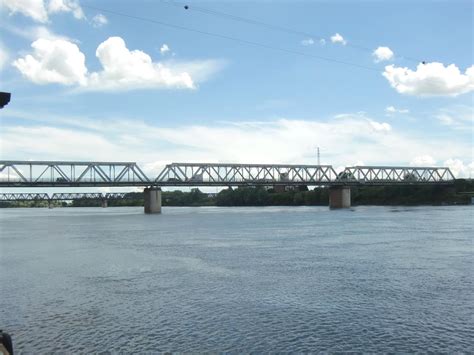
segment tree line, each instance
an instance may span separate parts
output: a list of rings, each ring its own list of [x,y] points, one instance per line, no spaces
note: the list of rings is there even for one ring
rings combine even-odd
[[[321,187],[310,190],[305,186],[301,186],[295,189],[285,190],[261,187],[249,187],[229,188],[222,190],[216,194],[205,193],[196,188],[188,192],[179,191],[162,191],[162,206],[169,206],[298,206],[302,205],[311,206],[327,206],[329,201],[329,188]],[[352,187],[352,205],[430,205],[453,204],[471,204],[471,196],[461,192],[474,192],[474,184],[473,180],[458,179],[452,186],[438,185],[414,185],[359,187]],[[107,206],[143,206],[143,195],[140,191],[127,194],[125,199],[109,200]],[[101,207],[101,201],[82,199],[69,202],[54,201],[54,207]],[[6,202],[0,202],[0,207],[47,207],[47,201],[34,201]]]

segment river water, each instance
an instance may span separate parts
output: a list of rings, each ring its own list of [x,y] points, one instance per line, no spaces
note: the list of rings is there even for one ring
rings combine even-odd
[[[226,351],[237,352],[300,351],[445,352],[474,352],[474,289],[473,206],[447,207],[358,207],[351,210],[330,211],[325,207],[195,208],[164,208],[162,215],[144,215],[142,208],[108,208],[0,209],[0,327],[12,334],[16,351],[39,353],[132,352],[177,351],[184,352]]]

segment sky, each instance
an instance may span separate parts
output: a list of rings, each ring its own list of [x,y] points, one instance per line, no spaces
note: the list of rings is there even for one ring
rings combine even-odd
[[[442,1],[274,1],[68,0],[3,0],[0,4],[0,91],[12,92],[11,102],[1,110],[0,160],[50,160],[137,161],[150,176],[158,175],[161,167],[170,162],[216,162],[317,164],[316,148],[320,147],[321,163],[339,167],[357,165],[447,166],[459,177],[474,177],[473,140],[474,126],[473,1]]]

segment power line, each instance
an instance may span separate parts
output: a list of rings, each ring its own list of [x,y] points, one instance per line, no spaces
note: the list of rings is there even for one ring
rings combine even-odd
[[[259,25],[271,29],[302,36],[311,37],[318,39],[325,39],[322,37],[318,36],[301,31],[288,28],[256,20],[242,17],[201,7],[194,5],[190,6],[183,3],[179,3],[172,1],[168,1],[164,0],[163,3],[183,8],[186,10],[190,10],[213,15],[218,16],[224,17],[229,19],[255,25]]]
[[[147,22],[181,30],[200,34],[217,38],[233,41],[239,43],[286,53],[335,63],[342,64],[367,70],[379,72],[379,69],[359,64],[336,59],[307,53],[285,48],[273,46],[263,43],[251,41],[235,37],[215,33],[191,28],[166,22],[144,17],[132,15],[88,5],[80,5],[84,8],[88,8],[94,10],[140,21]]]
[[[183,9],[199,12],[210,15],[226,18],[231,20],[245,23],[264,27],[269,29],[296,35],[308,37],[312,39],[322,40],[326,41],[328,39],[323,36],[312,33],[302,31],[277,25],[249,18],[239,16],[194,5],[190,6],[183,3],[175,2],[171,0],[169,1],[164,0],[162,3],[182,8]],[[373,54],[373,49],[364,46],[353,44],[349,42],[345,44],[345,46]],[[400,56],[400,58],[418,63],[423,61],[412,57]]]

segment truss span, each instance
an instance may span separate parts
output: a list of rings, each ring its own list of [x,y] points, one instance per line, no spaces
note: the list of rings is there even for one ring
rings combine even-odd
[[[127,193],[108,193],[104,194],[100,193],[54,193],[50,195],[46,193],[0,193],[0,201],[61,201],[84,200],[98,200],[102,201],[106,200],[110,200],[127,199]]]
[[[170,186],[184,186],[188,187],[211,186],[296,186],[300,185],[319,186],[344,185],[349,186],[370,185],[411,184],[451,184],[455,179],[448,167],[411,167],[365,166],[348,167],[338,174],[331,165],[294,165],[272,164],[227,164],[205,163],[170,163],[154,178],[149,178],[135,162],[73,162],[51,161],[0,161],[0,187],[83,187],[116,186],[140,187],[155,186],[163,187]]]
[[[335,170],[330,165],[268,165],[246,164],[205,164],[173,163],[166,166],[154,181],[158,185],[163,186],[170,185],[183,186],[181,185],[207,186],[278,185],[319,185],[329,183],[337,178]]]
[[[70,187],[79,186],[134,186],[134,184],[145,186],[151,182],[135,162],[74,162],[52,161],[0,161],[0,186],[46,186]]]
[[[348,167],[341,173],[338,176],[339,181],[349,184],[367,184],[376,185],[399,184],[440,184],[454,181],[455,178],[449,168],[437,167],[417,167],[363,166],[357,166],[353,167]]]

